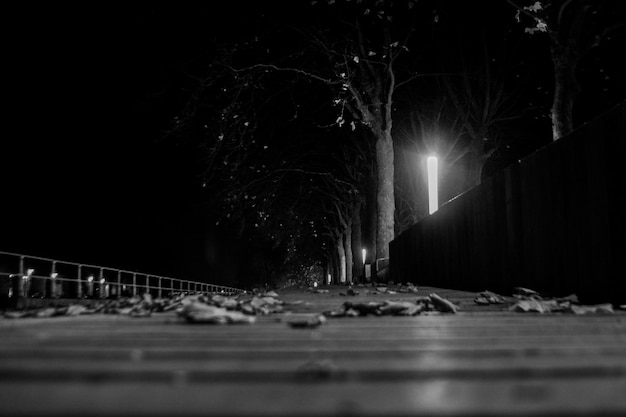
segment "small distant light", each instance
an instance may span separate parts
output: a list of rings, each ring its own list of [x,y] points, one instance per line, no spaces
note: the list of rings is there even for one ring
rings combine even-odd
[[[54,272],[52,274],[51,272],[51,277],[52,279],[56,279],[58,275],[58,273]]]
[[[29,268],[31,269],[27,269],[27,276],[31,277],[30,276],[35,272],[35,269]]]
[[[366,262],[366,256],[367,252],[365,248],[363,248],[362,251],[362,256],[363,264],[367,263]]]
[[[94,278],[93,275],[89,275],[87,278],[88,282],[93,282]]]
[[[105,282],[105,278],[101,278],[100,280],[100,284],[104,284]]]
[[[318,285],[317,281],[316,280],[313,284],[313,287],[317,287]]]

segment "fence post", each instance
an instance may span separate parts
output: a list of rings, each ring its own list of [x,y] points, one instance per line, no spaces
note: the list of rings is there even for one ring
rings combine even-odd
[[[162,277],[158,277],[158,298],[162,298]]]
[[[106,285],[105,279],[103,273],[103,268],[100,268],[99,273],[99,281],[98,279],[99,285],[99,298],[106,298],[106,289],[105,285]]]
[[[82,298],[82,265],[79,264],[78,267],[78,275],[76,285],[76,290],[77,298]]]
[[[121,284],[121,272],[119,269],[117,272],[117,282],[116,297],[119,299],[121,296],[122,289]]]
[[[55,298],[57,294],[57,284],[56,279],[57,275],[56,270],[56,261],[52,261],[50,276],[50,279],[48,280],[49,286],[45,286],[50,290],[45,292],[47,292],[47,296],[51,298]]]
[[[132,292],[133,296],[136,296],[137,292],[136,285],[136,273],[133,273],[133,288]]]

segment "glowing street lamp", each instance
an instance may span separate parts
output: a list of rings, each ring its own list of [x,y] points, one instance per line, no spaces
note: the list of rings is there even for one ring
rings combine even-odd
[[[436,156],[429,156],[427,159],[427,168],[428,184],[429,206],[429,214],[431,214],[438,210],[438,160]]]
[[[366,261],[366,256],[367,252],[365,248],[363,248],[362,251],[362,257],[363,265],[365,265]]]

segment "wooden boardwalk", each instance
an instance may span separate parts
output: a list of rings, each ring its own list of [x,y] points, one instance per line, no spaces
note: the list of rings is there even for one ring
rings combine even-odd
[[[255,324],[229,325],[185,324],[172,313],[160,313],[148,318],[103,315],[38,319],[0,319],[0,416],[229,416],[538,416],[626,416],[626,314],[576,316],[563,314],[538,314],[505,312],[499,307],[481,307],[473,304],[474,293],[421,288],[424,296],[433,291],[460,303],[461,309],[457,314],[430,314],[411,317],[388,317],[331,318],[317,329],[292,329],[277,315],[259,317]],[[346,288],[332,288],[328,295],[293,290],[279,295],[296,312],[318,312],[337,308],[348,298],[337,295]],[[350,296],[351,301],[415,298],[413,294]]]

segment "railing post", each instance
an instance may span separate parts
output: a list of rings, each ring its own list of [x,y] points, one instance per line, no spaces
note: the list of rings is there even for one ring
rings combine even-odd
[[[46,285],[46,289],[50,289],[46,292],[46,296],[51,298],[55,298],[56,294],[56,284],[57,286],[56,279],[57,275],[56,270],[56,261],[52,261],[50,276],[50,278],[48,281],[49,285]]]
[[[233,294],[237,294],[244,291],[229,287],[213,285],[209,283],[185,279],[185,280],[103,267],[56,260],[0,251],[0,254],[6,254],[18,259],[20,274],[12,274],[8,276],[10,286],[7,290],[8,298],[15,299],[36,295],[50,298],[67,297],[104,299],[109,298],[119,298],[127,293],[127,285],[133,285],[132,295],[136,297],[143,288],[151,295],[161,298],[165,296],[172,296],[175,292],[203,294],[218,292]],[[75,276],[70,275],[65,278],[59,277],[57,270],[59,263],[77,268]],[[31,260],[48,262],[50,266],[49,271],[44,267],[36,276]],[[128,284],[128,279],[122,279],[122,273],[132,274],[132,284]],[[146,280],[144,285],[137,281],[137,274],[144,275]],[[109,281],[104,274],[105,268],[110,272]],[[88,273],[85,277],[83,266],[87,267]],[[113,271],[117,271],[117,278],[113,278]],[[158,282],[151,281],[150,278],[156,278]],[[169,285],[163,281],[169,279]],[[31,286],[34,281],[37,285]]]
[[[82,298],[82,265],[79,264],[78,267],[78,274],[76,284],[76,290],[77,298]]]
[[[87,297],[89,298],[93,298],[94,296],[94,278],[93,274],[89,274],[87,278]]]
[[[105,288],[106,283],[103,272],[103,268],[100,268],[99,273],[98,284],[99,282],[99,298],[106,298],[106,286]]]
[[[19,272],[21,276],[23,276],[25,275],[24,264],[24,256],[20,256],[19,261]]]

